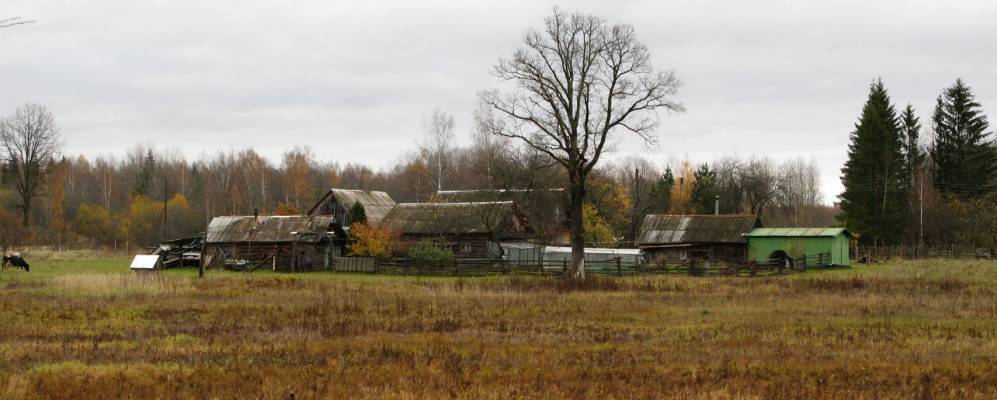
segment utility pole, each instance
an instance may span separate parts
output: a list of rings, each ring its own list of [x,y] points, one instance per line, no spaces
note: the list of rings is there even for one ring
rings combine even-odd
[[[163,200],[163,242],[169,239],[168,232],[168,182],[164,173],[163,180],[164,184],[163,191],[164,195]]]
[[[918,177],[919,195],[919,230],[918,253],[923,245],[923,175]]]
[[[639,186],[640,182],[639,175],[639,167],[635,167],[634,180],[634,188],[632,212],[632,219],[630,233],[631,240],[633,240],[636,244],[636,232],[638,223],[639,195]]]

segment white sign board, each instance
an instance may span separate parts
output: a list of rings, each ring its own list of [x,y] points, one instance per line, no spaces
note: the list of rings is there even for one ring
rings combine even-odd
[[[159,259],[159,255],[136,255],[133,260],[130,267],[133,270],[152,270],[156,268]]]

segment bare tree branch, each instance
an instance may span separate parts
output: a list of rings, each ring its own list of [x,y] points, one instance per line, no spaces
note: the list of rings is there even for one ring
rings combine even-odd
[[[612,137],[627,133],[634,134],[647,142],[653,142],[659,109],[674,113],[684,111],[683,105],[672,100],[681,85],[673,73],[654,70],[647,48],[637,40],[632,26],[624,24],[611,24],[599,17],[582,14],[569,14],[555,8],[542,29],[528,31],[524,37],[524,46],[514,52],[511,59],[501,59],[492,71],[501,80],[515,84],[518,89],[504,93],[494,90],[481,92],[482,102],[497,111],[496,118],[502,118],[501,129],[492,130],[495,135],[515,139],[564,166],[570,184],[573,252],[572,277],[584,279],[583,254],[582,209],[585,193],[586,178],[598,163]]]
[[[12,17],[10,18],[0,19],[0,28],[5,28],[19,25],[30,24],[36,22],[33,20],[24,20],[19,17]]]
[[[53,117],[44,106],[33,104],[24,104],[12,116],[0,121],[0,144],[15,180],[14,185],[21,201],[22,222],[25,226],[29,226],[32,201],[38,196],[48,174],[48,167],[61,148],[61,142]]]

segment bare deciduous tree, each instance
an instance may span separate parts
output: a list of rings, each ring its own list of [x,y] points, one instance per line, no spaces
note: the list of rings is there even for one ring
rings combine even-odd
[[[38,196],[48,172],[48,167],[61,146],[58,130],[51,114],[44,106],[33,104],[25,104],[11,116],[0,122],[0,142],[13,176],[15,188],[20,198],[23,225],[28,226],[30,222],[30,213],[33,200]]]
[[[769,159],[765,157],[759,158],[752,158],[743,164],[740,178],[744,196],[747,204],[747,210],[750,214],[757,215],[761,215],[764,211],[766,206],[775,199],[781,179],[777,166]]]
[[[431,174],[436,183],[436,190],[443,190],[443,183],[451,174],[451,165],[453,161],[455,142],[454,128],[455,124],[454,117],[437,108],[423,123],[426,135],[425,142],[420,145],[420,150]]]
[[[814,160],[807,161],[802,158],[788,159],[780,167],[780,174],[781,178],[777,188],[776,203],[791,218],[793,226],[810,226],[814,223],[813,212],[821,203],[820,176],[820,169]]]
[[[550,157],[565,168],[569,179],[572,256],[571,269],[567,275],[568,279],[584,279],[584,238],[582,208],[586,192],[586,179],[601,157],[612,136],[624,132],[636,135],[648,142],[653,142],[658,110],[683,111],[683,106],[672,99],[681,85],[674,73],[653,69],[647,47],[637,40],[632,26],[624,24],[611,24],[599,17],[581,14],[568,14],[555,8],[553,16],[546,18],[542,31],[531,30],[524,37],[525,46],[517,50],[510,59],[501,59],[494,69],[495,76],[518,86],[517,90],[504,94],[496,90],[482,92],[482,100],[495,109],[504,122],[502,128],[494,130],[498,135],[516,139]]]

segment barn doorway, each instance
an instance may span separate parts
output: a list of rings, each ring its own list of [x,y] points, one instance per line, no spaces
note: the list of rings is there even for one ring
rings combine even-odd
[[[781,250],[777,250],[773,252],[768,256],[768,261],[777,265],[779,269],[788,268],[794,268],[794,262],[793,258],[788,255],[785,251]]]

